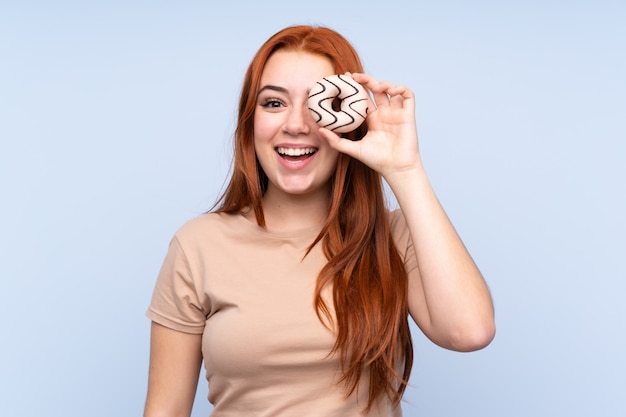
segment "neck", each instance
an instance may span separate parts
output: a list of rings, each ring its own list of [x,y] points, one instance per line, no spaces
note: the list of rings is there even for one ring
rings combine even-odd
[[[289,231],[318,226],[324,222],[327,216],[330,197],[327,188],[317,193],[311,194],[296,195],[281,193],[271,188],[269,188],[264,196],[262,201],[265,220],[268,230],[279,232]]]

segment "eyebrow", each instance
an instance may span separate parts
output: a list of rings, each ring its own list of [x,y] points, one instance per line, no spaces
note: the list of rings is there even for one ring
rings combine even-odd
[[[282,93],[287,93],[288,91],[286,88],[278,86],[272,85],[265,85],[260,89],[258,93],[260,94],[261,93],[265,90],[270,90]]]

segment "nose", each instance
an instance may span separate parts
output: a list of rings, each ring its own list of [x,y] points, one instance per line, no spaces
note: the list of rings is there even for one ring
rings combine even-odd
[[[290,107],[283,127],[285,132],[293,136],[310,133],[311,129],[311,125],[314,121],[306,105],[296,105]]]

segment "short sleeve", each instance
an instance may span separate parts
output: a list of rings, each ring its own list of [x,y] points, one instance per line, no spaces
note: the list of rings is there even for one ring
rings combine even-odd
[[[389,214],[391,234],[395,244],[404,262],[405,270],[409,273],[416,269],[418,265],[416,256],[409,230],[404,217],[400,209],[396,209]]]
[[[203,307],[201,291],[194,279],[188,260],[178,239],[174,237],[171,242],[163,264],[159,273],[150,304],[146,315],[153,321],[166,327],[186,333],[199,334],[203,333],[207,315]]]

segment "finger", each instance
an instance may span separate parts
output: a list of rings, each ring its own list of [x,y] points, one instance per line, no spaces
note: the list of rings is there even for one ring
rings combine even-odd
[[[384,106],[391,105],[394,107],[401,107],[402,101],[401,99],[392,100],[394,96],[400,94],[399,91],[402,91],[402,87],[397,86],[390,82],[385,81],[377,83],[370,88],[372,88],[372,92],[376,98],[376,102],[377,106]]]
[[[346,72],[346,74],[352,77],[356,81],[365,86],[373,92],[379,92],[386,91],[390,95],[401,95],[406,92],[411,93],[409,89],[403,85],[396,85],[390,82],[385,81],[383,82],[379,82],[372,77],[371,75],[363,73],[352,73]]]
[[[368,114],[370,114],[376,110],[376,106],[375,99],[372,95],[371,89],[369,87],[372,82],[376,83],[370,75],[362,73],[356,73],[346,72],[343,74],[352,78],[367,89],[368,101]]]
[[[358,158],[360,151],[360,144],[356,141],[352,141],[348,139],[342,138],[333,132],[325,128],[320,128],[319,131],[321,135],[325,138],[330,146],[334,149],[340,152],[348,155],[354,158]]]
[[[387,91],[390,96],[390,104],[394,107],[402,108],[409,107],[414,107],[415,98],[413,93],[410,89],[402,85],[398,85],[391,88]]]
[[[358,82],[368,88],[372,93],[376,107],[388,105],[400,108],[404,107],[405,100],[414,100],[414,96],[411,90],[403,85],[396,85],[388,81],[379,82],[368,74],[362,73],[351,73],[347,72],[346,74],[350,76]]]
[[[396,108],[403,108],[403,102],[404,100],[402,96],[400,95],[390,95],[390,100],[389,98],[390,105],[391,107]]]
[[[393,96],[403,96],[404,98],[408,98],[413,96],[413,94],[411,90],[407,87],[403,85],[393,85],[388,89],[388,93]]]
[[[386,82],[380,82],[373,78],[371,75],[363,73],[352,73],[351,75],[353,79],[359,83],[373,92],[379,93],[391,86],[393,84]]]
[[[345,73],[350,75],[356,81],[365,86],[369,88],[378,82],[370,75],[365,73]]]
[[[362,73],[351,73],[347,72],[346,74],[352,77],[356,81],[360,84],[367,88],[372,94],[373,101],[372,104],[374,109],[380,105],[384,105],[388,104],[388,96],[384,92],[383,93],[377,85],[381,84],[368,74]]]

